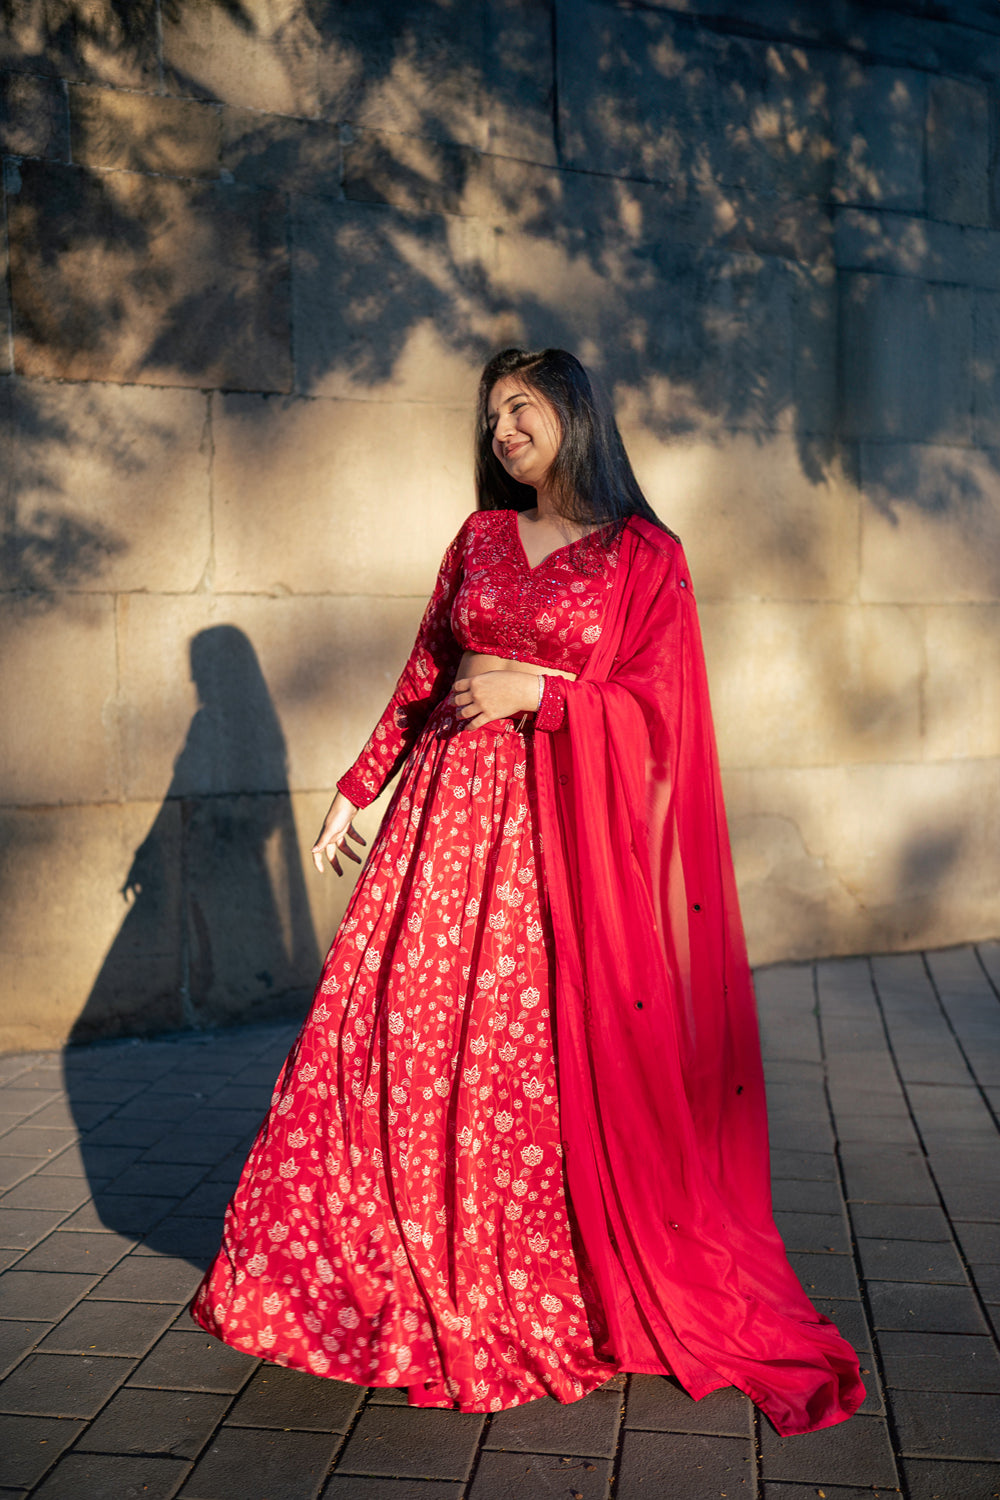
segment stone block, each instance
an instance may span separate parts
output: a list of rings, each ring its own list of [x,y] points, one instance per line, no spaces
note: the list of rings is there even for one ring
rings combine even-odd
[[[45,378],[287,391],[291,378],[285,200],[235,184],[190,182],[127,172],[93,173],[74,167],[25,160],[7,197],[11,239],[11,284],[16,327],[15,367],[20,373]]]
[[[364,1395],[361,1387],[334,1379],[316,1380],[307,1373],[266,1365],[259,1369],[227,1417],[228,1426],[342,1432],[348,1430]]]
[[[238,12],[214,5],[170,8],[161,20],[164,78],[168,88],[179,95],[202,97],[285,115],[315,116],[320,110],[319,66],[323,35],[305,8],[295,0],[251,0]]]
[[[160,1304],[127,1302],[111,1304],[105,1301],[97,1302],[84,1298],[42,1341],[39,1347],[44,1352],[113,1354],[141,1358],[171,1322],[175,1314],[174,1307]]]
[[[976,444],[994,449],[1000,448],[1000,293],[980,289],[975,295],[974,308],[973,418]]]
[[[856,588],[856,545],[859,499],[856,487],[835,465],[811,480],[803,470],[799,443],[792,435],[724,431],[712,438],[669,439],[657,435],[654,423],[622,421],[623,435],[641,485],[659,515],[682,537],[700,601],[762,600],[831,601],[850,597]]]
[[[991,102],[987,87],[955,78],[939,77],[929,79],[926,130],[927,211],[932,218],[984,227],[990,226],[990,126]]]
[[[260,1492],[279,1500],[296,1500],[314,1495],[329,1466],[340,1440],[339,1435],[314,1432],[285,1432],[223,1428],[204,1451],[186,1485],[191,1496],[212,1496],[214,1500],[243,1500],[246,1495],[246,1474],[249,1466],[261,1488]]]
[[[0,570],[3,588],[24,591],[43,604],[66,588],[75,592],[147,589],[174,593],[195,588],[209,562],[210,504],[205,398],[198,392],[95,384],[61,384],[14,382],[0,392],[0,420],[7,438],[7,463],[2,481],[9,517]]]
[[[0,1450],[3,1454],[0,1464],[0,1484],[10,1487],[7,1494],[19,1493],[35,1485],[60,1452],[70,1445],[85,1427],[83,1422],[64,1419],[23,1416],[2,1416],[0,1420]]]
[[[994,852],[1000,833],[1000,791],[993,761],[928,764],[904,764],[727,773],[726,792],[742,906],[754,963],[823,953],[897,951],[903,948],[941,946],[968,939],[971,922],[984,934],[996,929]]]
[[[942,1496],[948,1496],[950,1500],[979,1500],[996,1488],[996,1465],[991,1463],[959,1462],[904,1458],[900,1460],[902,1475],[912,1500],[936,1500]]]
[[[567,164],[601,172],[671,182],[708,176],[722,183],[781,189],[796,196],[828,193],[832,160],[828,82],[821,53],[691,27],[683,18],[643,11],[611,11],[595,4],[563,5],[559,9],[557,82],[560,137]]]
[[[886,443],[861,445],[861,482],[864,498],[861,515],[861,594],[862,600],[937,603],[994,603],[1000,590],[1000,465],[999,450],[977,450],[936,445]]]
[[[616,1492],[618,1500],[643,1500],[654,1493],[660,1500],[692,1500],[695,1494],[707,1497],[720,1494],[733,1495],[753,1485],[753,1456],[749,1440],[694,1434],[648,1432],[631,1430],[626,1432],[623,1441]],[[692,1475],[697,1475],[697,1491],[692,1490]]]
[[[565,1406],[547,1397],[495,1414],[484,1442],[484,1447],[531,1453],[570,1454],[611,1458],[615,1454],[620,1418],[621,1400],[618,1392],[595,1391],[581,1400]]]
[[[93,1417],[127,1376],[135,1362],[118,1358],[49,1354],[32,1354],[3,1382],[0,1404],[5,1412],[84,1418]]]
[[[844,605],[747,602],[703,605],[701,613],[721,763],[728,768],[792,766],[905,759],[920,737],[920,682],[923,660],[919,623],[906,609],[860,609]]]
[[[25,73],[0,74],[0,150],[4,155],[38,157],[64,161],[69,160],[69,124],[65,86],[60,81]]]
[[[896,1486],[896,1472],[892,1449],[885,1422],[875,1417],[857,1416],[849,1424],[782,1439],[767,1422],[761,1425],[762,1468],[765,1480],[804,1481],[825,1486],[829,1485]]]
[[[55,1231],[18,1262],[18,1271],[72,1272],[99,1275],[107,1272],[131,1250],[134,1241],[124,1237],[106,1233],[72,1233]]]
[[[492,155],[540,163],[553,163],[557,160],[553,103],[555,65],[552,15],[549,0],[495,0],[486,9],[484,83],[488,109],[485,147]]]
[[[114,1194],[102,1195],[100,1207],[94,1202],[86,1204],[61,1226],[66,1229],[96,1230],[107,1229],[132,1235],[146,1234],[171,1211],[171,1200],[161,1197],[146,1197]]]
[[[828,1297],[835,1299],[858,1299],[860,1295],[851,1257],[842,1254],[820,1253],[805,1253],[794,1251],[787,1257],[810,1298]]]
[[[489,352],[512,334],[511,321],[495,312],[498,300],[488,282],[495,262],[494,232],[476,220],[448,215],[415,214],[378,204],[338,203],[309,197],[293,204],[293,281],[297,388],[307,394],[366,400],[432,402],[437,408],[459,405],[471,414],[480,367]]]
[[[850,1246],[846,1225],[842,1215],[838,1215],[799,1211],[776,1211],[775,1222],[787,1250],[799,1252],[832,1252],[850,1254]]]
[[[120,779],[116,729],[116,673],[113,617],[110,600],[104,597],[78,595],[66,599],[58,614],[50,612],[10,594],[0,605],[5,648],[0,673],[0,699],[18,710],[4,715],[0,736],[0,761],[7,800],[16,805],[51,804],[80,799],[98,801],[119,795]]]
[[[453,214],[484,215],[491,206],[489,179],[492,162],[471,148],[389,132],[360,129],[346,130],[343,148],[343,195],[350,201],[388,204],[410,211]]]
[[[461,409],[432,405],[346,401],[281,402],[251,397],[221,398],[214,421],[216,589],[237,592],[399,596],[413,601],[412,631],[403,651],[408,652],[446,547],[475,505],[472,489],[471,386]],[[387,600],[375,616],[366,600],[350,598],[335,601],[345,614],[337,635],[365,644],[366,655],[351,664],[369,672],[374,666],[367,644],[386,631],[394,654],[402,639]],[[331,620],[316,617],[315,640],[329,642],[323,654],[332,659]],[[294,630],[312,636],[303,613]],[[312,599],[301,610],[320,608]]]
[[[129,1383],[130,1387],[147,1387],[235,1394],[246,1382],[259,1362],[200,1331],[194,1332],[169,1330],[137,1368]]]
[[[868,64],[853,56],[840,58],[834,121],[835,160],[833,194],[837,202],[920,212],[924,205],[924,130],[927,91],[926,74],[911,69]]]
[[[896,1146],[889,1151],[882,1144],[845,1142],[841,1153],[847,1198],[873,1202],[923,1205],[934,1204],[938,1201],[936,1190],[928,1174],[924,1156],[919,1146]]]
[[[580,1458],[568,1455],[559,1457],[511,1452],[483,1451],[477,1460],[475,1477],[467,1493],[470,1500],[519,1500],[524,1497],[555,1492],[585,1500],[604,1500],[609,1492],[612,1464],[609,1460]],[[397,1490],[394,1484],[379,1492],[379,1500],[422,1500],[422,1490]],[[324,1500],[332,1500],[345,1492],[331,1486],[324,1494]],[[368,1492],[362,1490],[351,1494],[351,1500],[361,1500]]]
[[[224,1395],[175,1391],[156,1391],[125,1389],[118,1392],[90,1426],[75,1450],[80,1452],[147,1453],[166,1453],[180,1458],[195,1459],[224,1415],[228,1401]]]
[[[323,116],[360,125],[486,149],[491,99],[496,87],[486,72],[486,8],[474,5],[444,8],[430,0],[379,0],[363,7],[341,7],[326,10],[318,64]]]
[[[10,973],[1,1038],[8,1047],[57,1046],[78,1026],[81,1033],[106,1036],[120,1030],[122,1016],[146,1030],[173,1029],[184,1023],[179,994],[180,912],[180,823],[178,803],[159,816],[156,804],[131,803],[80,808],[9,811],[4,818],[7,845],[1,942]],[[38,851],[62,846],[88,850],[86,859],[68,865],[55,892]],[[146,897],[141,903],[134,887],[128,900],[123,894],[138,849],[142,849],[154,819],[159,830],[155,861],[145,860],[141,871]],[[75,956],[71,967],[64,961],[67,950]]]
[[[925,283],[912,277],[842,273],[841,284],[840,329],[840,385],[844,435],[883,442],[906,440],[922,443],[965,443],[972,438],[972,292],[968,287]]]
[[[77,165],[100,170],[122,170],[185,177],[217,176],[219,172],[221,136],[219,109],[192,100],[75,85],[69,88],[72,159]]]
[[[4,1247],[24,1252],[40,1242],[64,1218],[64,1213],[56,1210],[16,1210],[4,1207],[0,1211],[0,1243]],[[31,1316],[14,1312],[4,1316]],[[10,1292],[6,1279],[1,1285]]]
[[[0,40],[0,66],[11,66],[25,73],[98,81],[125,88],[157,88],[159,83],[158,43],[155,13],[148,5],[100,5],[70,18],[63,5],[47,0],[19,0],[6,17]]]
[[[321,1500],[463,1500],[467,1489],[463,1484],[444,1481],[406,1480],[387,1481],[380,1478],[333,1474],[322,1492]],[[528,1465],[523,1457],[514,1460],[524,1468]],[[501,1459],[503,1455],[489,1455],[491,1461]],[[494,1473],[501,1465],[493,1464]],[[482,1459],[476,1473],[482,1469]]]
[[[777,1210],[814,1214],[832,1214],[841,1212],[843,1206],[839,1188],[833,1181],[780,1179],[773,1183],[772,1194],[773,1207]]]
[[[864,1275],[868,1280],[967,1285],[965,1272],[952,1244],[900,1238],[861,1238],[857,1241]]]
[[[477,1414],[459,1414],[437,1410],[379,1405],[366,1408],[355,1427],[338,1462],[338,1472],[436,1479],[468,1479],[485,1419]]]
[[[927,666],[924,684],[924,729],[926,752],[929,759],[1000,756],[1000,623],[1000,607],[968,605],[959,607],[929,607],[925,612],[924,624]]]
[[[229,107],[223,109],[221,119],[222,134],[221,165],[238,181],[260,188],[337,198],[341,197],[342,154],[341,127],[324,121],[305,120]]]
[[[930,1391],[899,1391],[891,1393],[891,1401],[901,1449],[911,1458],[930,1457],[1000,1460],[1000,1395]]]
[[[837,265],[843,270],[878,272],[932,282],[944,282],[1000,290],[999,232],[937,222],[903,213],[844,208],[835,212],[833,236]]]
[[[35,1174],[4,1194],[3,1209],[34,1209],[72,1211],[79,1207],[91,1197],[89,1184],[75,1179],[47,1177]]]

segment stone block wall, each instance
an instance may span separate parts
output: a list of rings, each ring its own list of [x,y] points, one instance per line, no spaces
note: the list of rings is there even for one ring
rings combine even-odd
[[[2,1048],[225,1021],[302,1008],[350,884],[314,876],[303,858],[331,795],[393,687],[444,547],[471,507],[471,407],[479,364],[496,346],[556,343],[575,349],[610,390],[650,501],[685,541],[700,596],[747,928],[755,961],[948,944],[998,933],[997,848],[1000,843],[1000,19],[993,4],[798,0],[397,0],[353,6],[290,0],[1,0],[0,149],[4,155],[0,391],[3,436],[0,665]],[[370,838],[385,800],[358,820]]]

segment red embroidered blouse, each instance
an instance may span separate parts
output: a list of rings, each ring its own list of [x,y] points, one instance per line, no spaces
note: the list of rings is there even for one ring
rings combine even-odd
[[[374,801],[412,747],[435,707],[449,691],[465,649],[578,674],[599,638],[620,549],[620,533],[608,543],[596,532],[554,550],[533,569],[527,562],[515,510],[478,511],[469,516],[446,551],[412,651],[384,713],[354,765],[336,783],[356,808],[362,808]],[[564,715],[566,679],[546,675],[533,727],[547,732],[560,728]]]

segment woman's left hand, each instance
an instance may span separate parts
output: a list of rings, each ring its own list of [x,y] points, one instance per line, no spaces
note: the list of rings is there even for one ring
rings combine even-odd
[[[517,670],[497,669],[456,680],[451,691],[451,696],[460,717],[466,721],[464,727],[478,728],[495,720],[537,710],[539,694],[538,675]]]

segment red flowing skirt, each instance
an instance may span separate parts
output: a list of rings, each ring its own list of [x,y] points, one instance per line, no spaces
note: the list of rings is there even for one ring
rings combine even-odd
[[[435,710],[410,756],[327,958],[310,1012],[289,1056],[225,1217],[222,1246],[195,1296],[192,1317],[226,1343],[279,1364],[365,1385],[408,1387],[410,1404],[492,1412],[548,1394],[567,1403],[606,1381],[617,1367],[595,1355],[588,1310],[598,1318],[578,1264],[564,1182],[551,1007],[552,936],[539,887],[532,740],[509,719],[469,731],[447,700]]]

